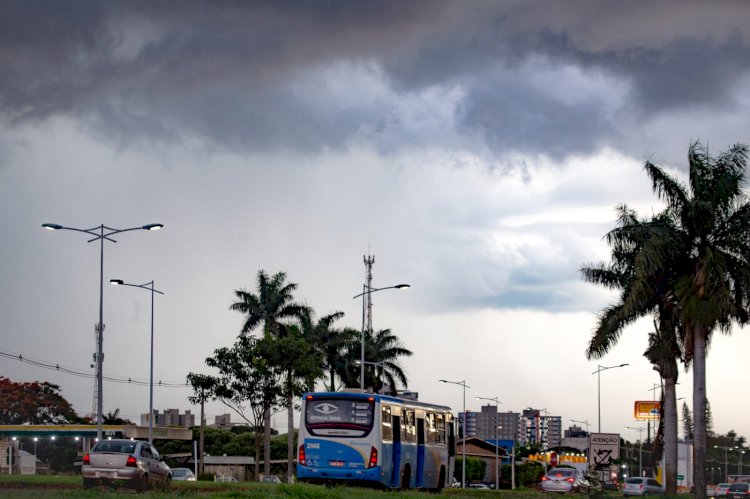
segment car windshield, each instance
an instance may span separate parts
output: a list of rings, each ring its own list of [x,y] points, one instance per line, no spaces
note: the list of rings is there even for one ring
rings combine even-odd
[[[135,452],[136,445],[136,441],[125,441],[127,442],[117,441],[104,440],[96,444],[92,451],[93,452],[105,452],[124,453],[131,454]]]
[[[172,472],[173,476],[176,477],[182,477],[187,475],[187,470],[183,469],[173,469]]]
[[[626,483],[631,484],[639,484],[643,483],[644,479],[642,478],[629,478]]]

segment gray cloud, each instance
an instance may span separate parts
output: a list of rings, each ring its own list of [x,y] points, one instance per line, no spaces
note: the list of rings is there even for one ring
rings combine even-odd
[[[4,2],[0,8],[0,62],[5,71],[0,83],[0,110],[6,121],[39,120],[58,115],[73,115],[92,131],[127,143],[135,139],[177,141],[193,138],[236,150],[275,150],[292,147],[305,151],[344,147],[363,138],[382,150],[411,146],[425,140],[420,123],[403,114],[397,101],[435,88],[462,90],[453,115],[444,117],[457,140],[497,152],[518,151],[557,155],[593,151],[606,142],[628,146],[617,125],[621,120],[648,121],[684,108],[736,105],[736,82],[748,73],[747,10],[744,2],[638,2],[602,4],[591,0],[553,3],[507,1],[503,2],[435,2],[189,2]],[[602,76],[622,86],[615,93],[602,89],[570,101],[551,88],[531,88],[527,82],[547,63],[556,68],[575,67],[579,73],[572,81]],[[370,84],[350,89],[362,99],[335,105],[340,85],[346,85],[349,74],[369,67]],[[329,107],[315,106],[313,97],[330,102]],[[569,75],[559,72],[559,82],[564,86]]]

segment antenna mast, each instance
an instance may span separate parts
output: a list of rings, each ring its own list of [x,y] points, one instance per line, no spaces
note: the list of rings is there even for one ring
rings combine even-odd
[[[362,257],[366,268],[366,291],[372,290],[372,267],[375,261],[374,255],[367,255]],[[368,291],[365,296],[366,302],[366,331],[373,332],[372,319],[372,294]]]

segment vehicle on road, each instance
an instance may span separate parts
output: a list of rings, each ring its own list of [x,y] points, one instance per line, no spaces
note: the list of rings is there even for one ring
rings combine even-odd
[[[720,483],[716,486],[715,491],[715,496],[717,497],[721,497],[726,496],[729,489],[731,485],[730,483]]]
[[[561,467],[557,468],[553,468],[546,473],[542,478],[541,487],[544,492],[556,492],[560,493],[571,492],[588,492],[590,485],[584,476],[582,472],[574,468]]]
[[[481,483],[473,483],[475,484],[470,484],[468,488],[470,489],[479,490],[490,490],[490,488],[488,485]]]
[[[188,468],[172,468],[172,479],[175,481],[196,481],[196,477],[192,470]]]
[[[214,477],[214,481],[219,482],[238,482],[238,481],[234,476],[228,475],[215,475]]]
[[[449,407],[422,402],[408,398],[361,392],[357,391],[306,393],[302,398],[297,471],[297,478],[302,482],[332,484],[347,484],[369,485],[391,489],[419,489],[440,490],[450,485],[454,472],[456,435],[453,415]]]
[[[147,442],[127,439],[112,439],[99,441],[90,451],[84,455],[81,468],[84,488],[89,488],[99,484],[113,485],[119,482],[141,491],[159,486],[168,491],[172,477],[171,470],[155,448]]]
[[[630,477],[624,484],[622,489],[623,495],[641,496],[654,495],[664,495],[664,488],[656,479],[645,477]]]
[[[726,497],[728,499],[743,499],[750,496],[750,483],[744,482],[736,482],[731,484],[727,492]]]
[[[263,476],[260,481],[264,483],[271,483],[278,484],[282,483],[281,478],[275,475],[266,475],[268,476]]]

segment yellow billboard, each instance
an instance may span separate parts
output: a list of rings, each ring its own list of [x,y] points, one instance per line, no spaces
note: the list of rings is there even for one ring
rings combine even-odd
[[[637,420],[655,420],[659,419],[660,407],[660,401],[636,401],[634,407],[634,418]]]

